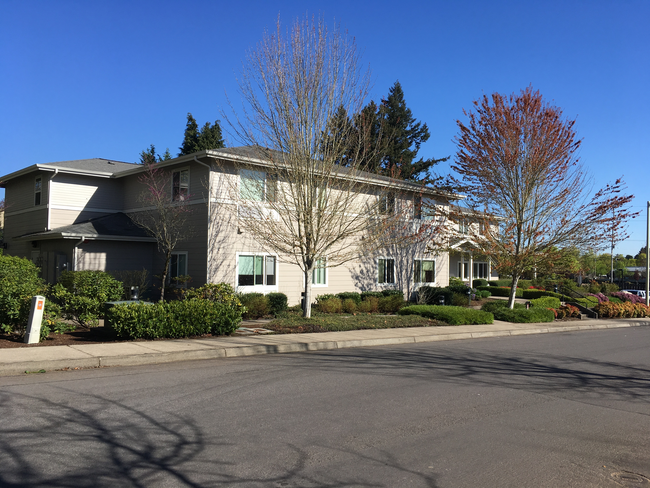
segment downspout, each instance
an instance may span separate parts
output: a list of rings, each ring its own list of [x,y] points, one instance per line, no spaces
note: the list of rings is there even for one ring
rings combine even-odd
[[[75,244],[73,248],[73,259],[72,268],[74,268],[70,271],[77,271],[78,248],[78,246],[85,242],[85,238],[83,235],[80,240],[76,243]]]
[[[211,181],[212,177],[211,173],[212,169],[211,165],[209,165],[198,160],[196,156],[193,156],[194,161],[200,165],[208,168],[208,188],[207,209],[208,213],[207,220],[207,242],[206,240],[207,251],[206,283],[211,283],[211,271],[212,261],[210,240],[211,238],[211,200],[212,196],[211,187]]]
[[[49,178],[48,183],[48,191],[47,216],[46,229],[47,231],[51,230],[50,224],[51,222],[51,208],[52,194],[52,190],[51,192],[52,187],[51,183],[53,179],[58,173],[59,169],[57,168],[56,168],[53,175]]]

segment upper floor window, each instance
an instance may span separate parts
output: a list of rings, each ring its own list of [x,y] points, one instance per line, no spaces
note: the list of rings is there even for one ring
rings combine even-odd
[[[422,197],[418,195],[414,199],[413,207],[414,213],[413,218],[419,220],[432,220],[434,215],[434,206],[432,202],[424,203]]]
[[[182,170],[173,171],[172,176],[172,201],[182,201],[187,199],[189,195],[189,169],[184,169]]]
[[[459,230],[460,234],[464,234],[465,235],[469,234],[469,222],[466,220],[464,219],[459,221]]]
[[[241,200],[275,202],[277,189],[277,179],[266,173],[261,171],[242,169],[240,172],[240,196]]]
[[[395,193],[390,192],[380,197],[379,205],[379,209],[380,213],[385,214],[395,214],[395,201],[396,203]]]
[[[378,261],[378,283],[395,283],[395,268],[394,259],[388,258],[379,258]]]
[[[34,191],[34,205],[37,206],[41,204],[42,184],[42,178],[38,176],[35,180]]]

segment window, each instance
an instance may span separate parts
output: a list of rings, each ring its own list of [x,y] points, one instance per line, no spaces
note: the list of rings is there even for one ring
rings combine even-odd
[[[173,252],[171,257],[169,273],[170,279],[172,282],[180,277],[186,276],[188,274],[187,269],[187,260],[188,256],[187,252]]]
[[[469,234],[469,222],[466,220],[461,220],[459,223],[459,231],[460,233],[465,235]]]
[[[458,265],[458,277],[464,280],[468,280],[469,278],[469,262],[459,262]]]
[[[318,259],[315,266],[313,272],[312,285],[318,285],[324,286],[327,284],[326,269],[326,261],[323,257],[323,259]]]
[[[420,196],[415,196],[413,205],[414,215],[414,219],[418,220],[422,219],[422,197]]]
[[[35,180],[34,191],[34,205],[37,206],[41,204],[42,182],[42,181],[41,177],[37,177]]]
[[[488,279],[489,277],[488,262],[474,262],[473,267],[473,275],[474,279]]]
[[[189,169],[184,169],[182,170],[174,171],[172,174],[172,201],[181,201],[186,200],[189,196]]]
[[[277,275],[276,259],[274,256],[256,255],[240,255],[238,267],[238,286],[253,286],[276,285]]]
[[[277,188],[277,178],[260,171],[242,169],[240,172],[240,197],[242,200],[274,202],[276,200]]]
[[[378,283],[395,283],[394,268],[394,259],[379,258],[378,261]]]
[[[414,260],[414,283],[435,283],[435,262],[432,260]]]
[[[395,194],[391,192],[380,197],[379,205],[379,209],[380,213],[385,214],[393,214],[395,211]]]

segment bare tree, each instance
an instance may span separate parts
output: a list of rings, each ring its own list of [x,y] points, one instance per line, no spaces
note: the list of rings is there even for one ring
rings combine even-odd
[[[513,282],[508,305],[513,308],[517,283],[522,274],[540,262],[551,258],[558,248],[588,245],[595,247],[605,245],[612,235],[617,235],[627,219],[636,216],[628,207],[634,196],[622,195],[625,187],[621,179],[588,197],[588,178],[579,163],[576,153],[580,145],[574,130],[575,121],[563,119],[561,109],[544,102],[540,93],[529,87],[518,94],[507,97],[496,93],[474,102],[474,111],[464,113],[470,118],[467,125],[457,121],[461,133],[456,137],[458,148],[454,169],[461,175],[471,206],[485,212],[489,224],[476,243],[502,273],[511,274]]]
[[[394,216],[386,207],[389,189],[382,189],[376,178],[362,171],[364,162],[375,156],[376,147],[365,143],[370,138],[364,129],[356,131],[344,126],[332,132],[328,123],[342,106],[347,113],[359,113],[368,94],[368,72],[361,72],[354,42],[337,28],[330,31],[322,20],[295,22],[289,32],[283,32],[279,19],[274,33],[267,33],[245,63],[239,85],[244,104],[243,112],[229,123],[236,135],[243,143],[254,147],[258,158],[264,161],[264,168],[240,165],[239,224],[243,231],[249,232],[267,250],[278,253],[279,259],[299,266],[304,276],[304,317],[310,317],[312,273],[317,266],[335,267],[358,257],[362,248],[373,249],[377,236],[368,230],[377,228],[378,222]],[[387,178],[384,186],[393,184]]]
[[[158,250],[164,254],[165,261],[161,274],[161,290],[160,301],[164,300],[165,291],[172,254],[178,243],[191,237],[191,229],[188,223],[190,213],[188,188],[182,180],[183,176],[182,172],[174,175],[179,181],[172,181],[172,174],[159,167],[157,163],[144,162],[146,170],[138,179],[145,187],[138,199],[144,210],[130,214],[131,219],[139,226],[145,229],[157,242]]]

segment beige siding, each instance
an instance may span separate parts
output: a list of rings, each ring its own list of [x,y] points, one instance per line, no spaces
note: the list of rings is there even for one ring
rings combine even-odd
[[[108,213],[122,210],[122,184],[121,180],[65,174],[58,174],[51,182],[52,189],[51,193],[52,197],[50,203],[54,208],[63,207],[70,207],[74,209],[84,209]]]
[[[47,213],[47,208],[43,207],[27,212],[14,215],[9,214],[5,215],[4,241],[7,245],[7,254],[22,257],[30,257],[32,246],[31,241],[18,241],[13,238],[30,233],[44,231],[46,227]]]
[[[107,215],[105,212],[97,212],[81,210],[72,210],[50,209],[50,228],[53,229],[77,223],[84,222],[91,219]]]
[[[148,270],[151,277],[152,272],[153,254],[155,247],[154,243],[129,242],[115,241],[86,241],[77,247],[74,269],[79,270],[97,270],[110,272],[114,271],[129,270],[140,270],[144,268]]]
[[[42,172],[35,172],[10,180],[7,184],[5,191],[5,201],[7,206],[6,211],[9,213],[35,208],[34,191],[36,177],[41,177],[41,203],[40,207],[46,207],[47,199],[47,183],[49,178],[54,173]]]

